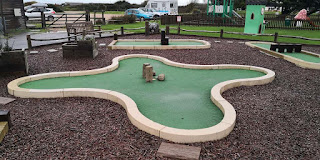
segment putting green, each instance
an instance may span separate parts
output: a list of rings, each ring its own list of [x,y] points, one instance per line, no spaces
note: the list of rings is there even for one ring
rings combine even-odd
[[[131,46],[140,45],[152,45],[161,46],[161,42],[153,41],[119,41],[114,45],[127,45]],[[170,45],[182,46],[191,45],[204,45],[204,44],[200,42],[186,41],[170,41],[169,44]]]
[[[20,85],[21,88],[36,89],[50,89],[73,88],[95,88],[113,90],[124,94],[133,99],[136,103],[140,112],[145,116],[155,122],[171,127],[181,129],[198,129],[211,127],[219,123],[223,119],[223,114],[219,108],[213,104],[210,98],[210,91],[214,85],[224,81],[236,79],[260,77],[267,74],[258,71],[239,69],[219,69],[205,70],[180,68],[166,65],[159,61],[146,58],[132,58],[119,61],[119,68],[111,72],[94,75],[71,77],[51,78],[28,82]],[[163,73],[166,75],[166,80],[161,82],[156,80],[152,83],[146,83],[142,76],[142,67],[143,63],[150,63],[158,74]]]
[[[301,53],[296,52],[290,53],[284,52],[286,53],[279,53],[282,54],[293,57],[299,59],[309,62],[318,63],[320,63],[320,57],[318,57],[307,54],[300,52]],[[270,50],[271,44],[259,43],[251,43],[254,45]]]

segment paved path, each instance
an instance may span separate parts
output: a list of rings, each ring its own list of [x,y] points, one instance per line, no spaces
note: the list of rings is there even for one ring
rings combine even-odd
[[[67,37],[67,32],[58,32],[42,33],[38,33],[30,32],[28,33],[24,33],[17,35],[16,35],[9,39],[9,46],[12,46],[13,49],[20,49],[24,48],[27,49],[28,47],[26,37],[26,35],[30,34],[32,39],[55,39],[60,38]],[[61,40],[45,41],[32,41],[32,45],[33,47],[38,46],[52,44],[67,42],[68,40],[69,39],[65,39]],[[112,36],[114,34],[108,33],[104,33],[103,32],[102,37]],[[4,39],[0,39],[2,40],[2,42],[3,44],[5,40]],[[95,36],[98,37],[98,35]]]

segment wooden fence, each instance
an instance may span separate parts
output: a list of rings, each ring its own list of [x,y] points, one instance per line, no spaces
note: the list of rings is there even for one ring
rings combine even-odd
[[[64,28],[66,27],[66,23],[72,23],[81,22],[92,21],[95,25],[98,22],[102,24],[106,24],[106,19],[105,21],[104,12],[106,11],[94,11],[93,16],[93,17],[90,16],[90,12],[88,11],[84,12],[86,13],[58,13],[53,15],[54,17],[52,21],[49,21],[49,18],[42,13],[40,17],[34,17],[30,18],[26,21],[27,25],[27,27],[30,26],[34,28]],[[101,14],[102,16],[98,18],[96,15],[98,14]]]
[[[275,29],[285,29],[308,30],[320,30],[320,15],[308,16],[310,17],[310,21],[300,21],[294,20],[294,15],[274,15],[266,14],[265,17],[266,24],[266,28]],[[227,17],[224,18],[218,17],[213,18],[212,16],[208,16],[205,14],[187,14],[185,15],[179,15],[182,17],[181,24],[185,25],[216,26],[223,26],[240,27],[244,27],[245,23],[245,14],[241,14],[241,18],[231,17],[233,18]],[[168,25],[177,24],[177,15],[169,15],[165,16],[161,16],[161,24],[164,25]]]
[[[224,26],[243,27],[244,25],[244,19],[237,18],[233,18],[227,17],[225,18],[208,16],[205,14],[188,14],[184,15],[179,15],[182,17],[181,20],[181,24],[184,25],[195,25],[214,26]],[[168,15],[164,16],[161,16],[161,23],[162,25],[177,24],[177,15]]]

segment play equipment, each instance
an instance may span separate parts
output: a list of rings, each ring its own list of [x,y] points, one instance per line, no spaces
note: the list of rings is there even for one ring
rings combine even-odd
[[[246,0],[247,7],[246,8],[246,17],[244,33],[255,34],[263,34],[265,29],[264,13],[267,2],[266,0]]]
[[[233,11],[234,5],[234,0],[208,0],[207,3],[207,15],[210,15],[214,17],[224,17],[222,18],[229,17],[233,17],[234,13]],[[237,14],[237,16],[241,16],[239,15]]]
[[[312,26],[315,27],[320,27],[320,26],[314,24],[311,20],[307,15],[307,10],[303,9],[293,18],[296,20],[298,20],[297,23],[296,26],[298,27],[302,27],[302,22],[302,21],[306,21]],[[300,20],[303,20],[301,21],[299,21]]]

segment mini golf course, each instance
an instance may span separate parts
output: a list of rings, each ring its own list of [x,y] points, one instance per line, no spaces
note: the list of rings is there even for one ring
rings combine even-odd
[[[161,41],[156,39],[140,39],[136,40],[132,39],[118,39],[120,40],[115,40],[109,45],[109,49],[203,49],[210,48],[210,43],[206,41],[193,39],[170,39],[169,44],[170,45],[161,45]]]
[[[248,42],[247,44],[252,47],[256,47],[266,52],[289,61],[295,64],[304,68],[316,69],[320,69],[320,55],[311,52],[305,51],[288,53],[286,51],[282,53],[270,50],[270,47],[272,43],[262,42]]]
[[[71,76],[73,72],[60,74],[64,77],[47,78],[50,74],[39,75],[35,75],[34,80],[31,76],[18,79],[11,82],[8,86],[9,92],[17,97],[21,89],[25,91],[24,96],[31,92],[29,97],[38,98],[47,92],[54,91],[57,89],[78,88],[89,88],[115,91],[128,96],[135,102],[138,109],[141,114],[152,122],[145,124],[145,120],[137,120],[140,124],[136,124],[131,120],[133,124],[149,133],[148,129],[145,129],[138,125],[142,125],[152,128],[154,124],[160,126],[159,132],[166,127],[184,131],[199,130],[222,125],[228,125],[229,132],[224,131],[224,136],[214,138],[219,139],[227,136],[234,126],[235,116],[234,109],[226,108],[222,105],[230,105],[222,98],[214,98],[214,94],[220,95],[224,90],[242,85],[255,85],[268,83],[272,81],[274,77],[274,72],[263,68],[257,68],[252,66],[230,65],[190,65],[173,62],[161,57],[144,55],[130,55],[114,58],[112,66],[114,66],[114,70],[105,70],[108,72],[97,74],[95,73],[82,76]],[[142,76],[142,67],[144,63],[151,63],[156,73],[163,73],[167,76],[165,81],[154,81],[151,83],[146,83]],[[224,118],[231,117],[226,115],[229,111],[234,114],[233,120],[228,122],[222,122]],[[172,140],[179,142],[186,142],[203,141],[203,139],[195,139],[183,140]],[[214,86],[220,86],[226,88],[215,90],[211,88]],[[219,101],[218,99],[222,100],[218,107],[211,102]],[[134,116],[127,105],[126,107],[129,116]],[[33,91],[38,92],[40,95],[32,94]],[[217,128],[215,132],[221,132]],[[114,64],[120,60],[119,64]],[[125,106],[128,103],[123,102]],[[91,71],[83,71],[88,73]],[[151,133],[160,136],[155,133],[151,132]],[[240,79],[239,81],[234,79]],[[236,85],[231,84],[236,83]]]

